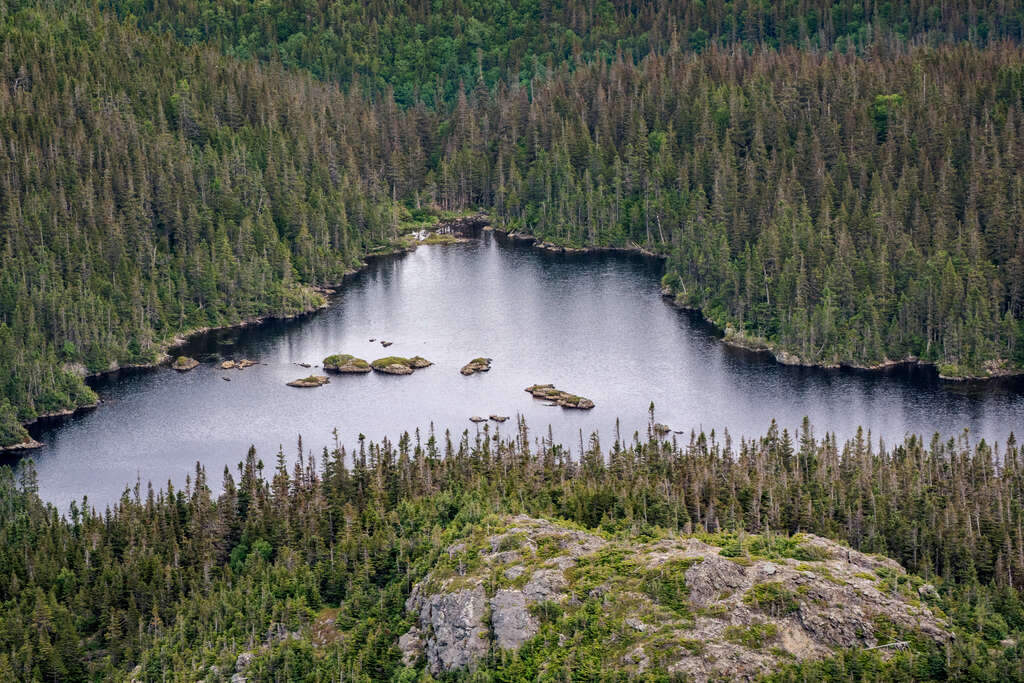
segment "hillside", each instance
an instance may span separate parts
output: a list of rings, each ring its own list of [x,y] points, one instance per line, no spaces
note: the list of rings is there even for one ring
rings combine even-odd
[[[787,537],[724,534],[699,537],[669,536],[645,543],[617,540],[541,519],[519,516],[489,519],[449,547],[425,579],[415,585],[405,608],[417,618],[413,627],[398,640],[405,665],[427,668],[433,674],[501,665],[503,677],[532,680],[574,668],[583,676],[623,674],[661,678],[755,680],[795,663],[834,657],[841,649],[870,648],[896,654],[910,646],[936,651],[951,639],[946,621],[935,616],[926,604],[938,596],[933,586],[907,574],[895,561],[867,555],[810,534]]]
[[[282,452],[268,468],[252,449],[214,488],[200,464],[183,488],[131,486],[113,509],[98,513],[84,500],[63,516],[39,499],[30,462],[15,477],[0,467],[0,681],[226,681],[238,673],[249,681],[314,680],[532,680],[552,661],[552,676],[592,679],[665,678],[671,668],[697,676],[725,672],[783,680],[1019,680],[1024,674],[1024,565],[1019,501],[1024,471],[1016,442],[997,448],[1003,465],[995,466],[993,447],[934,442],[927,447],[914,437],[887,449],[856,439],[846,442],[775,430],[742,444],[702,433],[677,441],[652,437],[603,448],[594,440],[577,462],[560,446],[534,442],[524,423],[499,439],[419,433],[314,455],[301,451],[290,469]],[[866,649],[901,640],[906,646]]]

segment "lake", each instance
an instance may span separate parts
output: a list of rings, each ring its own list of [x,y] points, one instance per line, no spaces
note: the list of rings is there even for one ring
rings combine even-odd
[[[235,467],[252,443],[269,468],[280,446],[293,459],[299,434],[314,453],[334,444],[333,429],[344,446],[356,445],[360,432],[370,439],[397,438],[403,430],[477,431],[469,416],[499,413],[514,419],[491,428],[513,435],[516,415],[524,415],[535,438],[550,433],[575,451],[581,436],[597,431],[606,446],[613,441],[617,419],[624,438],[647,429],[649,404],[654,401],[657,420],[677,430],[728,430],[734,439],[764,434],[773,418],[792,431],[809,415],[818,435],[833,430],[841,439],[853,435],[861,425],[890,444],[908,433],[954,436],[966,428],[973,437],[1003,442],[1024,416],[1024,382],[946,383],[929,368],[901,367],[884,372],[783,367],[768,356],[726,347],[698,316],[675,309],[659,296],[660,263],[634,254],[556,255],[485,233],[481,239],[458,245],[424,246],[405,256],[378,259],[348,280],[325,311],[300,319],[212,333],[191,340],[181,352],[207,361],[191,372],[179,373],[167,368],[123,373],[94,384],[103,401],[96,410],[31,430],[47,446],[34,452],[41,496],[66,511],[68,503],[85,495],[98,508],[114,502],[135,481],[182,485],[199,460],[206,466],[211,485],[219,486],[224,465]],[[385,355],[424,356],[436,364],[408,376],[332,375],[330,384],[316,389],[290,388],[285,383],[316,371],[295,364],[317,364],[332,353],[350,353],[369,361]],[[548,383],[595,400],[596,408],[586,412],[546,406],[523,391],[532,383]],[[478,355],[494,359],[491,372],[464,377],[459,368]],[[262,363],[244,370],[221,370],[212,360],[248,358]],[[394,341],[387,350],[369,338]]]

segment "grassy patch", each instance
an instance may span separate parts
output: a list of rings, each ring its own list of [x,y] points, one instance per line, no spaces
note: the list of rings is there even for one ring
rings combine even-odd
[[[756,650],[762,649],[778,636],[777,625],[765,622],[751,625],[747,627],[735,626],[727,627],[723,635],[727,641]]]
[[[392,365],[403,365],[407,367],[412,367],[410,359],[403,357],[389,356],[374,360],[371,364],[374,369],[382,369]]]
[[[800,605],[797,599],[797,594],[787,588],[780,582],[766,582],[754,585],[743,597],[743,603],[760,610],[774,617],[781,617],[798,610]]]
[[[670,609],[681,616],[688,617],[692,615],[689,599],[690,592],[685,580],[685,572],[692,566],[701,560],[701,558],[685,558],[667,562],[654,569],[648,570],[643,577],[643,591],[654,601]]]

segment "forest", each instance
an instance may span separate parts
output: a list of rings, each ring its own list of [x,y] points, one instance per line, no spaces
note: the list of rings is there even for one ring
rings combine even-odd
[[[428,673],[402,667],[395,641],[410,625],[403,607],[412,585],[454,537],[497,513],[525,513],[563,519],[614,537],[650,539],[669,533],[812,532],[845,540],[855,549],[888,554],[938,587],[937,607],[950,620],[957,638],[943,651],[926,649],[887,659],[878,652],[844,652],[835,661],[797,663],[776,675],[777,680],[857,680],[859,670],[870,680],[1018,680],[1024,672],[1024,543],[1021,495],[1024,484],[1024,455],[1012,437],[1003,445],[911,438],[887,448],[864,433],[842,444],[829,434],[818,437],[806,421],[794,434],[775,425],[760,438],[734,442],[727,432],[661,439],[651,431],[603,445],[594,436],[577,453],[533,435],[522,421],[504,433],[404,433],[396,440],[311,451],[299,441],[293,456],[279,452],[266,464],[253,449],[233,469],[212,475],[198,465],[184,488],[131,485],[113,508],[96,512],[85,498],[64,515],[38,498],[33,467],[0,470],[0,679],[13,681],[84,680],[193,681],[217,668],[229,672],[240,651],[253,650],[255,658],[248,670],[253,680],[433,681]],[[512,660],[486,662],[473,673],[451,674],[450,680],[501,681],[516,671],[534,681],[546,652],[526,649]],[[563,635],[576,643],[578,667],[548,673],[550,680],[600,680],[587,673],[589,652],[600,652],[599,617]],[[313,644],[309,631],[327,613],[339,634]],[[274,639],[278,626],[303,637]],[[645,680],[669,680],[653,670]]]
[[[868,367],[919,359],[951,378],[996,376],[1024,371],[1024,6],[1003,0],[895,2],[711,0],[703,3],[554,0],[399,2],[0,0],[0,447],[25,442],[32,419],[96,403],[88,375],[158,361],[175,340],[192,331],[308,312],[324,303],[316,287],[337,284],[370,254],[393,249],[404,231],[447,212],[486,210],[498,229],[528,234],[557,247],[624,247],[665,256],[664,289],[679,306],[698,309],[734,343],[773,350],[787,362]],[[1024,678],[1024,460],[1013,434],[1002,444],[911,436],[886,446],[866,432],[844,443],[807,425],[735,443],[726,432],[664,440],[651,431],[603,445],[595,436],[572,450],[532,435],[522,421],[509,434],[420,431],[381,442],[271,456],[250,450],[235,469],[209,475],[200,463],[183,488],[136,482],[110,510],[95,510],[85,498],[64,512],[40,500],[32,460],[0,470],[0,680],[225,680],[240,652],[253,650],[252,680],[433,681],[429,672],[403,665],[395,641],[411,626],[404,602],[449,541],[498,514],[529,513],[627,540],[714,534],[740,542],[744,533],[814,533],[893,558],[938,589],[931,606],[950,622],[955,640],[892,654],[849,649],[826,661],[795,663],[774,673],[774,680],[1016,680]],[[592,680],[602,645],[599,624],[583,619],[565,633],[581,656],[551,672],[542,644],[450,680]],[[308,634],[329,615],[334,628],[316,642]]]
[[[698,309],[738,344],[771,348],[791,362],[871,367],[908,359],[932,363],[947,377],[982,377],[1019,372],[1024,365],[1024,255],[1020,147],[1024,85],[1021,7],[999,3],[959,4],[710,3],[699,10],[662,2],[645,5],[484,5],[372,3],[367,6],[180,2],[73,4],[59,11],[48,3],[5,0],[3,14],[0,185],[0,367],[0,437],[5,445],[27,437],[17,423],[96,402],[84,375],[154,361],[180,333],[268,316],[295,315],[321,304],[312,286],[336,283],[370,251],[388,247],[407,223],[442,212],[484,208],[501,229],[527,232],[556,245],[639,247],[668,257],[664,286],[680,305]]]

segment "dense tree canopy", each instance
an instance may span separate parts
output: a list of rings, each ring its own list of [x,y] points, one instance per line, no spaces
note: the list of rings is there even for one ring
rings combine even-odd
[[[398,235],[402,221],[429,211],[486,208],[504,228],[526,231],[557,244],[639,246],[668,256],[665,285],[680,304],[699,308],[739,343],[770,346],[804,363],[870,365],[916,357],[958,376],[1018,372],[1024,364],[1024,250],[1020,148],[1024,86],[1020,8],[999,3],[883,3],[533,4],[393,4],[121,2],[50,7],[47,3],[7,0],[3,7],[0,179],[0,361],[4,424],[95,401],[82,373],[153,360],[177,333],[261,316],[295,314],[320,303],[310,286],[332,282]],[[23,431],[4,427],[4,443],[26,437]]]

